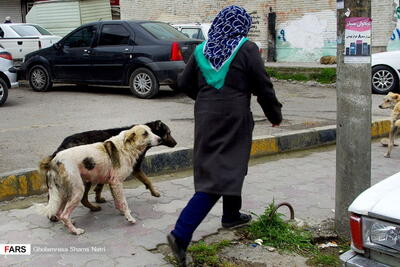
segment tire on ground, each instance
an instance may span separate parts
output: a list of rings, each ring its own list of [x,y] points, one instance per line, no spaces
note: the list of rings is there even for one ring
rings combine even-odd
[[[29,83],[31,87],[34,91],[43,92],[47,91],[51,89],[53,84],[52,83],[51,77],[48,70],[43,66],[41,65],[35,65],[30,68],[28,76]]]
[[[7,99],[8,95],[8,86],[6,82],[1,78],[0,79],[0,106],[4,104]]]
[[[148,99],[152,98],[158,94],[159,90],[159,83],[152,71],[146,68],[138,68],[130,75],[129,84],[132,94],[140,98]]]

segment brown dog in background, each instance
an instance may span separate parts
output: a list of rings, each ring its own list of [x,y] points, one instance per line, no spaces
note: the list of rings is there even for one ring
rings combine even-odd
[[[400,126],[400,94],[390,92],[383,98],[383,103],[379,105],[379,108],[384,109],[392,109],[391,116],[391,128],[389,134],[389,139],[385,138],[381,140],[381,144],[388,147],[388,151],[384,154],[384,157],[389,158],[390,158],[391,152],[393,148],[394,144],[394,139]]]

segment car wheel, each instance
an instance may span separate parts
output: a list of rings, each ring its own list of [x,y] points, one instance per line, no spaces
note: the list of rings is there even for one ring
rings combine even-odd
[[[35,91],[44,92],[50,90],[52,87],[52,83],[51,78],[48,71],[44,66],[40,65],[36,65],[32,67],[31,66],[29,73],[29,81],[31,88]]]
[[[148,99],[153,97],[158,94],[159,90],[159,84],[153,72],[148,69],[144,68],[139,68],[134,71],[131,74],[129,83],[131,92],[136,96],[140,98]]]
[[[373,93],[382,94],[386,94],[389,92],[398,90],[399,83],[399,79],[396,72],[392,69],[388,67],[384,66],[377,66],[372,68],[372,89]]]
[[[0,79],[0,105],[3,105],[7,99],[8,95],[8,87],[6,82],[1,78]]]

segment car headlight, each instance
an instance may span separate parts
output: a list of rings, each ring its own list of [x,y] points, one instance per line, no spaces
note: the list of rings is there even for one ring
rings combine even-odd
[[[380,220],[374,219],[367,217],[365,217],[363,221],[364,242],[366,247],[368,247],[383,250],[388,250],[386,249],[400,251],[400,226],[395,224]]]
[[[374,222],[371,227],[370,238],[372,243],[376,243],[385,246],[395,249],[400,251],[400,228],[394,225],[384,222]]]

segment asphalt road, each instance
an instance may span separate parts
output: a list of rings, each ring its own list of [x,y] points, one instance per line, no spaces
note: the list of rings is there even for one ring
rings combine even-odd
[[[9,90],[9,97],[5,105],[0,108],[0,174],[20,169],[36,167],[41,158],[50,154],[55,150],[65,137],[75,133],[90,130],[125,126],[159,119],[169,125],[176,140],[181,147],[191,147],[193,143],[193,101],[182,94],[177,94],[164,87],[156,99],[145,100],[132,97],[128,88],[97,87],[84,87],[60,85],[56,86],[52,91],[44,93],[33,92],[29,87],[21,87]],[[278,97],[283,104],[284,123],[278,128],[272,128],[270,123],[266,119],[254,97],[252,104],[253,113],[256,124],[254,132],[255,136],[265,135],[325,125],[336,124],[336,90],[332,88],[307,86],[303,84],[294,84],[287,82],[275,82],[275,87]],[[379,110],[377,106],[381,100],[383,96],[373,95],[373,115],[375,119],[389,117],[389,110]],[[153,150],[161,150],[166,148],[158,147]]]

